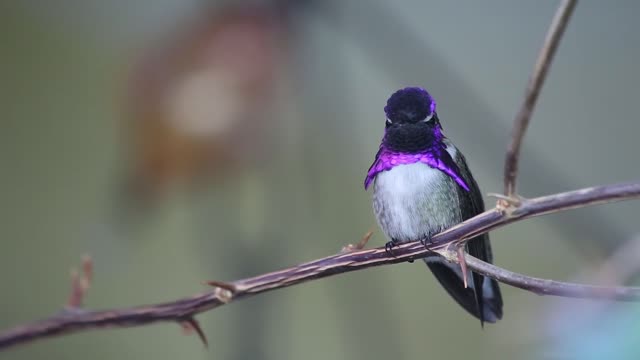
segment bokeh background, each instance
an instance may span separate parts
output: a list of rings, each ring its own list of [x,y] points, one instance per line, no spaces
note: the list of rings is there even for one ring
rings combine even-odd
[[[106,2],[69,0],[0,2],[0,151],[1,171],[0,329],[59,312],[69,293],[69,271],[85,252],[94,256],[95,278],[86,303],[89,308],[111,308],[163,301],[202,291],[201,280],[234,280],[335,253],[347,243],[354,243],[376,223],[362,182],[382,136],[385,99],[398,88],[411,85],[425,86],[436,98],[445,132],[465,153],[483,192],[501,192],[503,159],[512,121],[537,52],[557,5],[555,1],[277,1],[119,0]],[[378,268],[334,277],[250,298],[198,316],[211,344],[207,351],[194,336],[183,336],[177,324],[91,332],[39,342],[0,353],[0,359],[364,359],[473,358],[564,359],[636,358],[640,350],[640,305],[543,298],[503,285],[505,319],[483,329],[442,291],[421,263]],[[629,0],[609,3],[592,0],[580,3],[564,38],[524,144],[519,189],[523,196],[535,196],[593,185],[639,179],[637,140],[640,127],[637,116],[640,51],[639,3]],[[586,209],[525,221],[491,233],[496,261],[500,266],[539,277],[597,282],[592,275],[618,246],[635,238],[638,231],[638,203],[629,202]],[[371,243],[378,247],[386,241],[377,230]]]

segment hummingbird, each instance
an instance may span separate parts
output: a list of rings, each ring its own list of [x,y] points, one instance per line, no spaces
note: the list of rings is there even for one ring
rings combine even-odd
[[[433,236],[484,211],[482,195],[462,153],[444,134],[436,109],[436,102],[425,89],[418,87],[407,87],[397,91],[390,96],[384,109],[386,116],[385,130],[379,149],[364,181],[365,191],[373,183],[373,208],[378,223],[388,240],[385,247],[389,251],[399,243],[419,240],[428,244]],[[454,300],[468,312],[480,320],[482,325],[486,322],[493,323],[502,318],[503,301],[497,281],[472,272],[468,276],[466,288],[460,265],[449,263],[441,257],[430,257],[423,259],[436,278]],[[492,262],[492,252],[488,233],[470,239],[464,248],[469,254],[486,262]]]

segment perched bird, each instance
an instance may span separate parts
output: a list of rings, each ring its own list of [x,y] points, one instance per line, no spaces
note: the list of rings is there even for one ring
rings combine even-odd
[[[373,183],[373,207],[379,225],[388,239],[387,250],[399,243],[419,240],[429,242],[432,236],[484,211],[483,200],[478,186],[471,173],[461,152],[443,135],[434,100],[426,90],[416,87],[408,87],[394,92],[385,105],[386,121],[384,135],[378,152],[373,163],[369,169],[364,184],[366,189]],[[449,263],[439,257],[431,257],[424,260],[440,283],[455,300],[466,310],[481,321],[493,323],[501,319],[503,302],[497,281],[471,272],[465,289],[463,275],[459,265]],[[466,247],[469,254],[487,262],[492,262],[492,253],[488,233],[469,240]]]

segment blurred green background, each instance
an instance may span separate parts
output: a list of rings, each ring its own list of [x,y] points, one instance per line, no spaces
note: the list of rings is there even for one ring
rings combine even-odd
[[[424,86],[435,96],[445,132],[464,151],[483,192],[501,192],[503,159],[512,119],[557,2],[505,1],[323,1],[241,2],[120,0],[108,2],[65,0],[0,2],[0,150],[1,172],[0,329],[60,312],[69,292],[69,269],[79,263],[81,254],[90,253],[95,261],[95,277],[85,305],[90,308],[113,308],[168,300],[202,291],[201,280],[234,280],[336,253],[346,243],[354,243],[376,223],[362,182],[382,136],[385,99],[398,88],[411,85]],[[0,359],[308,359],[529,358],[534,359],[637,358],[640,311],[638,304],[608,304],[542,297],[504,286],[504,320],[483,329],[448,297],[421,263],[382,267],[334,277],[254,297],[198,316],[211,344],[206,351],[194,336],[182,336],[178,324],[165,324],[129,329],[95,331],[37,342],[0,353]],[[640,130],[636,110],[640,72],[639,3],[629,0],[612,3],[593,1],[580,2],[563,40],[524,144],[519,183],[520,194],[530,197],[592,185],[639,179],[636,141]],[[580,210],[521,222],[491,234],[497,265],[543,278],[590,280],[584,273],[598,268],[614,248],[637,234],[638,204],[630,202]],[[385,238],[376,230],[371,246],[382,246]]]

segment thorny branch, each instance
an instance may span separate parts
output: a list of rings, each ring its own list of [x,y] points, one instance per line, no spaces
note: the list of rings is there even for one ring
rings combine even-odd
[[[193,324],[194,315],[243,298],[309,281],[376,266],[388,265],[440,254],[455,262],[456,256],[450,256],[450,247],[482,233],[527,218],[597,204],[631,199],[640,197],[640,182],[594,187],[536,198],[523,200],[518,206],[496,207],[434,236],[429,251],[419,242],[406,243],[394,248],[392,257],[387,254],[384,247],[338,254],[281,270],[228,283],[212,282],[218,287],[213,291],[159,304],[120,309],[96,311],[79,311],[57,315],[40,321],[14,328],[0,334],[0,349],[46,337],[68,334],[88,329],[140,326],[161,321]],[[620,300],[640,300],[640,288],[628,287],[595,287],[536,279],[507,271],[467,256],[466,258],[469,268],[502,282],[541,294],[564,296],[574,296]]]
[[[448,261],[465,263],[469,269],[502,282],[537,294],[624,301],[640,300],[640,287],[606,287],[576,284],[535,278],[511,272],[467,255],[461,258],[456,250],[469,239],[510,223],[532,217],[592,205],[636,198],[640,197],[640,183],[634,183],[600,186],[525,200],[516,194],[515,187],[520,146],[551,61],[577,1],[565,0],[560,6],[550,28],[527,88],[525,99],[516,118],[505,162],[505,193],[495,207],[433,237],[428,250],[419,242],[405,243],[393,249],[393,256],[388,255],[384,248],[352,251],[364,247],[370,235],[365,236],[359,244],[347,246],[348,251],[278,271],[227,283],[216,281],[207,282],[216,288],[212,291],[160,304],[98,311],[86,311],[78,308],[88,287],[91,274],[91,262],[85,261],[83,266],[84,278],[74,277],[69,305],[71,309],[43,320],[16,327],[0,334],[0,350],[19,344],[49,337],[91,329],[141,326],[157,322],[178,322],[188,331],[195,331],[206,345],[206,339],[194,315],[239,299],[309,281],[376,266],[393,264],[430,256],[444,256]]]

